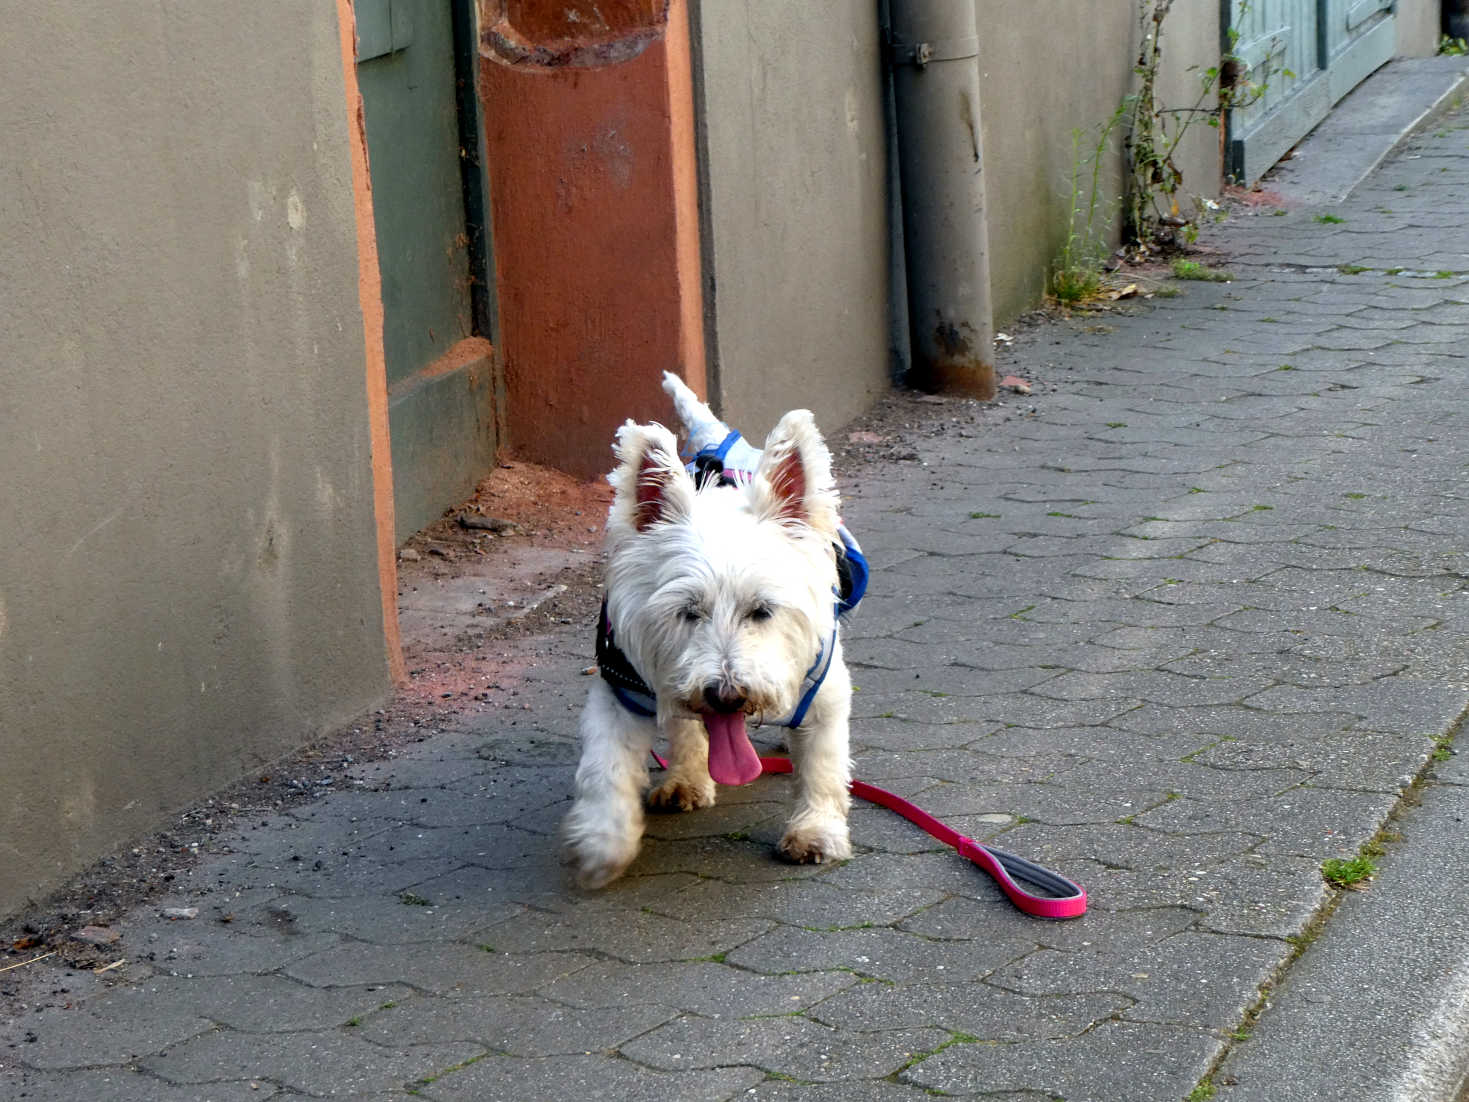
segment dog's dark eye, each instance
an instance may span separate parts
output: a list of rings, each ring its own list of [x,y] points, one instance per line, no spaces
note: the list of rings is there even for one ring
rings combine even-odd
[[[678,613],[680,620],[686,624],[692,624],[700,622],[704,617],[704,612],[699,606],[692,604],[683,606]]]
[[[769,620],[773,615],[773,609],[769,605],[762,602],[751,607],[747,614],[749,620],[756,622],[763,622]]]

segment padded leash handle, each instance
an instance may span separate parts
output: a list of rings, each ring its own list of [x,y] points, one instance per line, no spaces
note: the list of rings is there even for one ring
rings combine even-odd
[[[854,779],[849,786],[852,795],[897,813],[990,874],[1013,904],[1026,914],[1045,919],[1065,919],[1079,917],[1086,912],[1087,893],[1080,885],[1053,871],[1019,856],[987,846],[959,833],[909,801],[886,790]],[[793,771],[792,761],[785,757],[761,756],[762,773],[787,775]],[[1046,894],[1037,894],[1022,887],[1021,882],[1032,885]],[[664,769],[667,762],[655,752],[653,756]]]

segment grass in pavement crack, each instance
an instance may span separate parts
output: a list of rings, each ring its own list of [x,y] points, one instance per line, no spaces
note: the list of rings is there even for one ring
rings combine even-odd
[[[915,1054],[897,1070],[892,1077],[893,1081],[897,1081],[897,1076],[930,1058],[957,1044],[975,1044],[980,1043],[980,1037],[961,1032],[950,1031],[950,1037],[931,1050]]]
[[[1260,987],[1256,1000],[1245,1012],[1240,1023],[1230,1034],[1230,1042],[1217,1053],[1214,1061],[1187,1099],[1199,1101],[1213,1097],[1214,1077],[1237,1042],[1246,1040],[1253,1034],[1271,995],[1314,941],[1322,934],[1350,888],[1361,884],[1375,866],[1374,858],[1383,855],[1387,844],[1403,840],[1396,826],[1406,809],[1421,803],[1423,791],[1433,782],[1432,768],[1453,753],[1453,743],[1459,734],[1469,729],[1469,709],[1455,721],[1448,733],[1434,738],[1434,748],[1426,756],[1424,763],[1372,838],[1365,843],[1354,858],[1323,861],[1322,875],[1333,888],[1300,933],[1285,938],[1290,950]],[[1349,869],[1350,883],[1339,885],[1333,881],[1327,868],[1346,873]]]

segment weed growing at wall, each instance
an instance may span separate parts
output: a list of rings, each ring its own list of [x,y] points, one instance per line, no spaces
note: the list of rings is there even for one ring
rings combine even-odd
[[[1254,80],[1248,66],[1235,51],[1239,32],[1229,30],[1228,45],[1217,65],[1189,70],[1198,74],[1198,95],[1189,107],[1165,107],[1159,102],[1158,83],[1164,60],[1164,25],[1175,0],[1141,0],[1139,10],[1140,50],[1133,70],[1138,86],[1097,130],[1094,143],[1079,129],[1073,131],[1067,235],[1050,277],[1050,294],[1065,306],[1084,301],[1100,293],[1114,213],[1121,206],[1123,248],[1131,260],[1141,261],[1154,254],[1175,252],[1197,240],[1199,217],[1220,208],[1210,200],[1188,196],[1176,157],[1184,139],[1196,122],[1221,130],[1227,111],[1251,105],[1265,95],[1267,84]],[[1118,130],[1122,130],[1125,167],[1123,196],[1104,195],[1101,190],[1102,165]],[[1187,279],[1229,278],[1195,264],[1176,276]],[[1288,70],[1279,69],[1281,76],[1294,77]]]
[[[1062,304],[1071,305],[1095,295],[1100,290],[1103,264],[1109,250],[1108,239],[1114,198],[1102,196],[1101,174],[1104,157],[1111,147],[1115,132],[1126,116],[1126,103],[1117,108],[1100,130],[1094,146],[1083,146],[1084,131],[1077,129],[1072,130],[1073,155],[1070,182],[1068,232],[1060,255],[1056,258],[1051,279],[1051,294]]]
[[[1218,129],[1229,110],[1254,104],[1266,92],[1266,83],[1253,81],[1248,66],[1234,51],[1239,32],[1230,29],[1228,47],[1217,65],[1199,70],[1199,95],[1190,107],[1166,108],[1158,102],[1157,83],[1163,60],[1163,29],[1174,0],[1143,0],[1140,10],[1140,49],[1134,72],[1139,82],[1137,91],[1123,101],[1128,125],[1124,149],[1127,157],[1128,187],[1124,210],[1124,239],[1137,255],[1191,243],[1196,239],[1199,202],[1195,199],[1186,211],[1183,174],[1174,159],[1186,134],[1197,121]],[[1294,76],[1282,68],[1281,75]]]

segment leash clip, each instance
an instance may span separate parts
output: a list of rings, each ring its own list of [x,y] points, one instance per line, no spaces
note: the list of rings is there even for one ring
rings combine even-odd
[[[712,481],[717,484],[725,481],[725,470],[721,456],[705,452],[697,455],[692,462],[692,477],[697,489],[703,489],[705,485]]]

